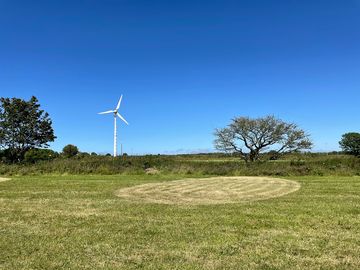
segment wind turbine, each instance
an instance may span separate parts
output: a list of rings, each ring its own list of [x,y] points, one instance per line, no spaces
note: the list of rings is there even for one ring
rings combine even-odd
[[[100,114],[108,114],[113,113],[114,119],[114,156],[115,158],[117,155],[117,117],[118,117],[124,122],[128,125],[130,125],[129,124],[122,115],[118,114],[120,113],[118,112],[120,107],[123,95],[122,94],[115,109],[103,112],[97,113]]]

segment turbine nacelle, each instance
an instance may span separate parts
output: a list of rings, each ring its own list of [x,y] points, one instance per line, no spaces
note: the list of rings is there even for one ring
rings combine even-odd
[[[121,103],[123,95],[122,94],[115,109],[113,110],[111,110],[103,112],[97,113],[100,114],[108,114],[113,113],[115,118],[117,115],[120,119],[128,125],[129,125],[129,124],[123,116],[118,113]]]

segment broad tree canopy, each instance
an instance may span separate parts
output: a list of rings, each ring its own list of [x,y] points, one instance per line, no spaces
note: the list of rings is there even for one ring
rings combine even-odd
[[[239,153],[245,161],[254,161],[258,160],[262,152],[270,148],[278,153],[298,151],[304,149],[311,149],[312,143],[308,135],[295,124],[285,122],[272,116],[265,116],[267,117],[253,119],[248,117],[240,117],[233,119],[231,123],[226,127],[222,129],[215,129],[215,136],[216,138],[214,142],[215,148],[222,151],[233,153]]]
[[[64,157],[69,158],[76,156],[79,152],[79,150],[77,146],[70,144],[67,145],[63,148],[62,153]]]
[[[17,98],[0,98],[0,147],[6,151],[6,156],[11,162],[23,160],[26,151],[30,149],[44,147],[48,147],[48,142],[52,142],[56,139],[52,126],[52,122],[47,112],[41,111],[37,98],[33,96],[29,101],[27,101]]]
[[[349,154],[355,155],[356,156],[360,156],[360,133],[352,132],[348,133],[347,133],[342,136],[342,140],[339,143],[343,151]]]

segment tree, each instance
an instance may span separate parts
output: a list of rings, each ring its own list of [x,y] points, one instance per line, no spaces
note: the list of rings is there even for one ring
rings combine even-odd
[[[350,132],[352,133],[347,133],[343,135],[342,134],[342,139],[339,143],[343,151],[346,153],[357,156],[360,156],[360,133]]]
[[[41,110],[37,98],[33,96],[29,101],[27,101],[17,98],[0,98],[0,148],[6,150],[6,157],[9,161],[14,162],[23,160],[25,154],[29,149],[38,148],[47,148],[49,143],[56,139],[49,114],[43,110]]]
[[[269,148],[279,154],[287,152],[291,152],[298,151],[302,149],[309,149],[312,147],[312,143],[308,135],[295,124],[285,122],[272,116],[265,116],[267,117],[253,119],[246,117],[240,117],[233,119],[231,123],[226,127],[222,129],[215,129],[215,136],[216,138],[214,142],[215,148],[222,151],[233,153],[238,153],[246,162],[259,160],[261,152]]]
[[[63,156],[67,157],[65,158],[70,158],[76,156],[79,152],[79,150],[77,146],[70,144],[69,144],[65,146],[62,151]]]

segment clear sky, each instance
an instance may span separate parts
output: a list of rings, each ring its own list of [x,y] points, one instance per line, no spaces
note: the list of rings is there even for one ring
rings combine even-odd
[[[234,116],[256,117],[272,114],[285,120],[295,122],[312,135],[316,151],[337,150],[340,136],[347,131],[360,131],[360,0],[312,0],[184,1],[89,0],[85,1],[45,0],[32,1],[0,0],[0,96],[28,98],[32,95],[37,96],[43,108],[50,113],[58,139],[51,146],[57,151],[69,143],[75,144],[83,151],[112,152],[113,120],[110,115],[96,115],[101,111],[114,108],[120,95],[124,94],[121,111],[131,126],[120,125],[119,138],[127,153],[167,153],[209,151],[213,149],[213,129],[226,126]]]

